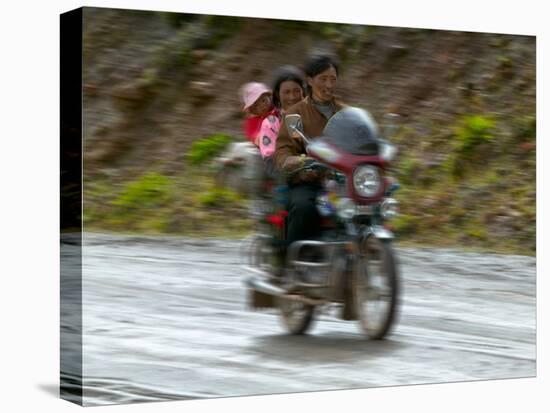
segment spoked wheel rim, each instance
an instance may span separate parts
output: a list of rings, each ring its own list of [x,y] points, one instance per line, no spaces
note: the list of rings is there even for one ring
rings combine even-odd
[[[291,334],[303,334],[308,330],[313,320],[315,306],[303,303],[299,301],[281,297],[278,300],[282,323]]]
[[[363,242],[356,273],[356,293],[358,310],[361,327],[369,338],[380,339],[386,335],[393,321],[397,298],[397,278],[395,264],[391,247],[389,243],[370,236]]]
[[[271,244],[271,238],[261,235],[254,238],[251,244],[249,252],[249,265],[253,267],[269,273],[273,272],[276,266],[274,258],[276,253],[274,248]]]

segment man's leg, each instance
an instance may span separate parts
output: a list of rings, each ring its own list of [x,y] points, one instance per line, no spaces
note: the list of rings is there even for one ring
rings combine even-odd
[[[316,205],[316,199],[318,188],[314,186],[303,184],[291,188],[289,196],[289,209],[288,222],[287,245],[297,240],[312,239],[316,238],[319,234],[320,218]]]

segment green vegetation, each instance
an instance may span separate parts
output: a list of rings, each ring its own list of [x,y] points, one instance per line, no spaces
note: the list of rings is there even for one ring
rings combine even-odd
[[[401,203],[400,214],[394,221],[390,221],[402,245],[421,245],[439,247],[460,247],[476,250],[509,253],[534,254],[536,247],[535,227],[536,211],[534,183],[529,177],[534,177],[534,163],[527,165],[527,170],[502,166],[511,164],[513,153],[500,152],[495,159],[483,158],[483,167],[468,165],[469,172],[457,177],[445,162],[428,168],[424,161],[429,145],[413,147],[403,154],[395,172],[402,187],[395,195]],[[155,234],[168,233],[198,236],[243,237],[254,228],[248,212],[248,200],[241,195],[216,185],[216,170],[207,162],[218,154],[232,138],[221,133],[195,142],[186,154],[188,165],[183,174],[171,178],[153,170],[127,182],[112,183],[107,179],[96,180],[88,185],[86,193],[91,202],[85,204],[85,223],[88,228],[104,231],[118,231]],[[494,129],[496,122],[481,116],[471,116],[460,120],[454,135],[449,136],[449,159],[455,160],[457,155],[470,154],[463,159],[467,166],[481,145],[502,138]],[[528,132],[532,118],[518,118],[513,125],[524,125]],[[527,157],[534,158],[534,152],[528,152]],[[440,138],[435,136],[424,139],[433,140]],[[439,143],[435,148],[443,150]]]
[[[454,247],[460,246],[472,249],[487,250],[509,253],[534,254],[536,249],[535,234],[536,205],[535,200],[535,152],[524,142],[534,139],[535,121],[533,117],[521,116],[509,122],[509,132],[505,133],[497,128],[497,120],[483,115],[470,115],[459,119],[446,148],[443,144],[425,145],[421,148],[408,148],[397,166],[397,177],[404,187],[395,195],[401,201],[401,214],[392,223],[398,235],[406,244],[409,240],[424,245]],[[448,160],[429,169],[418,155],[423,152],[423,159],[432,157],[426,152],[431,148],[445,151]],[[424,137],[428,142],[436,142],[437,135]],[[518,168],[518,160],[522,162]]]
[[[118,197],[112,201],[112,205],[125,212],[135,210],[141,208],[148,208],[157,207],[167,201],[170,195],[171,185],[171,180],[167,177],[154,172],[150,172],[142,176],[138,179],[129,183]]]
[[[216,169],[207,163],[222,151],[234,138],[224,134],[217,134],[195,141],[185,155],[186,167],[182,175],[167,176],[157,171],[149,171],[135,179],[127,181],[111,181],[108,177],[96,178],[89,182],[85,182],[85,208],[84,223],[88,228],[103,231],[117,231],[154,234],[163,233],[185,234],[191,236],[211,236],[242,237],[250,231],[252,223],[248,213],[248,200],[241,195],[228,189],[218,187],[216,183]]]
[[[148,172],[137,179],[126,182],[113,182],[105,177],[85,183],[85,192],[84,225],[90,230],[153,234],[168,233],[202,237],[207,236],[242,237],[251,231],[252,223],[248,211],[248,200],[241,195],[227,189],[218,187],[215,182],[215,171],[207,168],[189,168],[180,176],[168,177],[157,172]]]
[[[494,135],[495,121],[491,118],[480,115],[469,115],[461,119],[459,123],[455,128],[454,139],[454,145],[452,149],[452,153],[447,162],[446,167],[452,174],[454,178],[462,178],[469,171],[475,170],[475,167],[484,162],[488,157],[489,144],[493,141]]]
[[[216,135],[193,142],[187,156],[191,165],[199,165],[219,154],[232,140],[230,136],[223,134],[216,134]]]
[[[168,224],[168,218],[166,211],[173,201],[174,193],[174,179],[155,172],[149,172],[134,180],[114,186],[107,181],[99,181],[89,186],[90,196],[96,202],[85,203],[84,225],[97,226],[113,230],[142,231],[157,233],[165,232]]]
[[[456,133],[457,143],[454,150],[463,157],[471,156],[474,150],[481,144],[489,142],[494,138],[493,131],[495,124],[494,120],[480,115],[473,115],[464,117],[461,123],[456,129]]]
[[[226,206],[235,205],[244,200],[240,195],[233,191],[225,188],[214,187],[209,190],[205,192],[199,193],[197,200],[199,204],[203,207],[222,207]]]
[[[420,170],[421,164],[419,160],[412,157],[408,157],[401,160],[399,167],[399,179],[401,183],[406,184],[413,184],[417,178],[417,174]]]

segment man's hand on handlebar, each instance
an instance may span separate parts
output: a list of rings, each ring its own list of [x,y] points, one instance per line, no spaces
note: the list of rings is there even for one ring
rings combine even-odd
[[[290,173],[295,170],[301,168],[303,165],[305,160],[305,156],[290,156],[284,161],[283,168],[284,170]]]
[[[320,180],[323,175],[323,165],[314,159],[301,154],[300,156],[290,156],[285,163],[285,168],[288,172],[288,177],[292,180],[304,182],[312,182]]]

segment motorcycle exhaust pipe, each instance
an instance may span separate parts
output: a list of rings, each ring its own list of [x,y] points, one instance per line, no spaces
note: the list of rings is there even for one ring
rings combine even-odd
[[[294,300],[309,305],[318,305],[326,303],[326,300],[317,300],[305,297],[300,295],[294,294],[288,294],[286,290],[258,278],[259,277],[252,276],[246,280],[247,286],[259,292],[270,295],[290,300]]]
[[[257,277],[253,276],[248,278],[246,282],[247,286],[265,294],[277,296],[282,296],[286,294],[285,290],[281,288],[266,281],[260,279]]]

